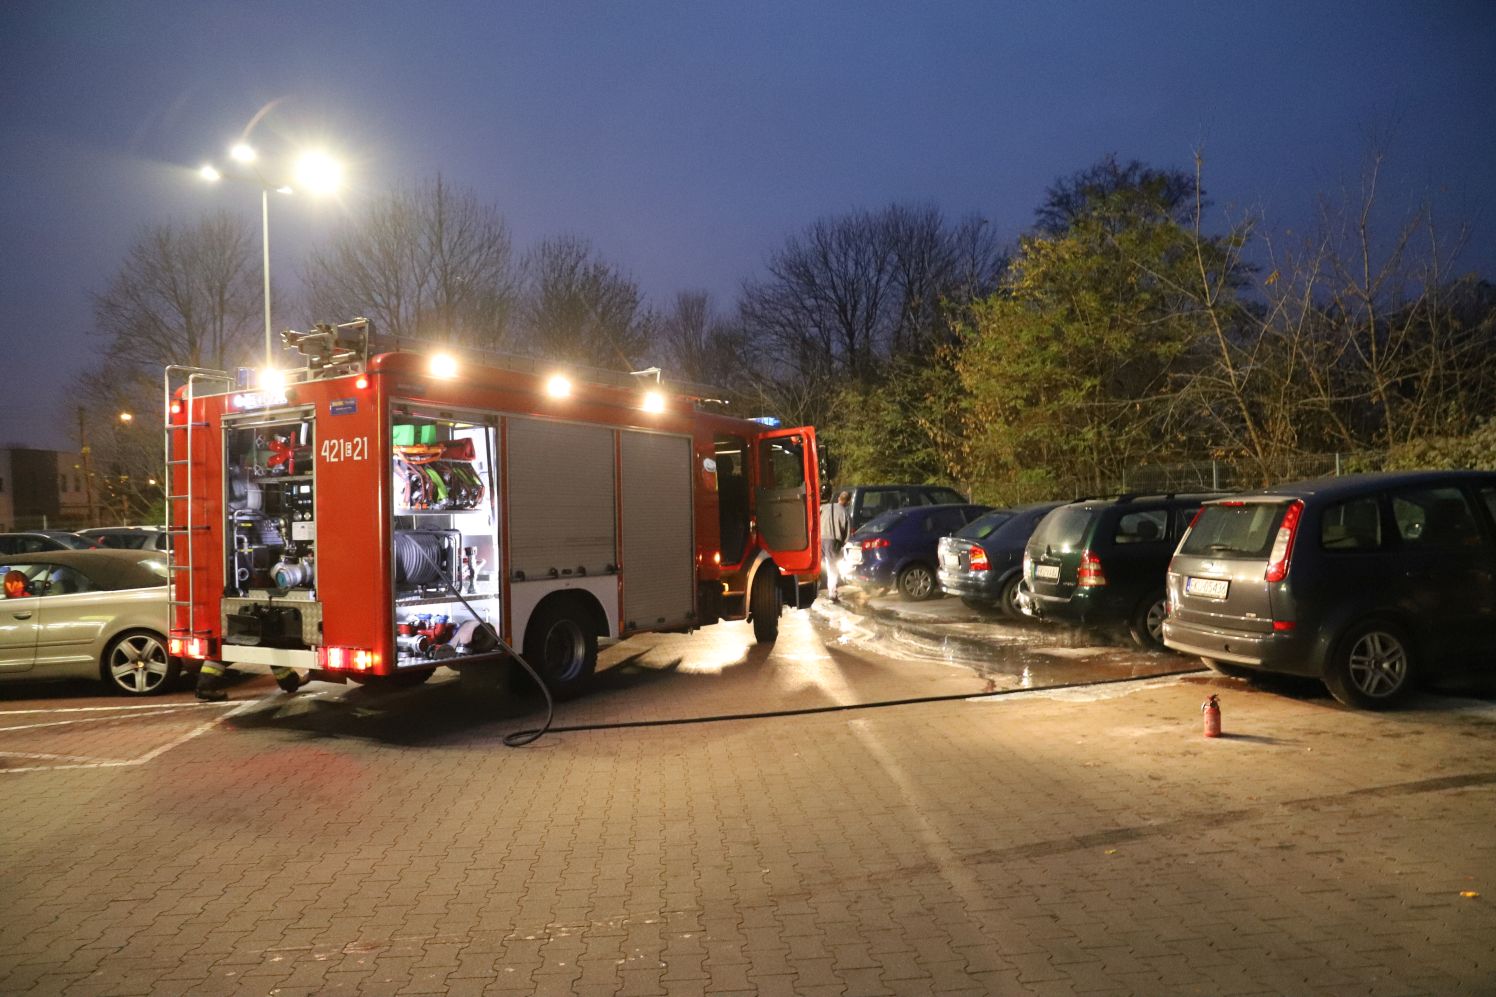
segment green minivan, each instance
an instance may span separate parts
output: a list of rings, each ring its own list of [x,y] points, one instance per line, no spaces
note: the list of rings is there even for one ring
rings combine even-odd
[[[1165,582],[1168,565],[1178,541],[1208,495],[1165,494],[1079,500],[1052,510],[1038,525],[1025,548],[1022,586],[1017,600],[1021,611],[1034,618],[1059,619],[1089,626],[1125,625],[1135,644],[1148,648],[1162,647],[1161,627],[1167,610]]]

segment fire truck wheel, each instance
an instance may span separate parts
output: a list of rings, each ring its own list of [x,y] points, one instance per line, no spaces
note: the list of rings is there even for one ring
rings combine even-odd
[[[166,692],[176,684],[181,664],[168,654],[165,638],[154,632],[143,630],[132,630],[119,635],[109,643],[102,655],[102,676],[116,692],[128,695],[154,695]]]
[[[555,699],[569,699],[579,694],[595,671],[597,657],[597,636],[582,614],[569,603],[558,602],[540,607],[527,627],[524,649],[525,659],[539,674]]]
[[[750,604],[755,639],[759,643],[770,643],[777,639],[782,600],[774,569],[766,563],[759,571],[755,579],[751,595]]]

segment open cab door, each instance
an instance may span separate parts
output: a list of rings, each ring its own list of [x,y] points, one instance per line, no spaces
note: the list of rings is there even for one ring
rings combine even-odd
[[[759,536],[781,571],[802,574],[819,572],[819,502],[820,488],[815,431],[811,426],[768,430],[754,437],[757,466],[754,491],[754,508]]]

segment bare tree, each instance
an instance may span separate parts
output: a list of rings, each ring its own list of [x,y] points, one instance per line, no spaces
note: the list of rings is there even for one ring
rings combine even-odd
[[[739,308],[748,341],[773,369],[777,394],[789,408],[804,404],[796,418],[821,419],[835,387],[847,378],[861,385],[876,381],[887,363],[897,357],[919,356],[949,339],[949,311],[993,290],[1005,259],[982,219],[972,218],[951,227],[936,208],[894,205],[879,212],[859,212],[819,219],[768,259],[766,278],[745,285]]]
[[[379,331],[400,338],[430,339],[490,349],[504,348],[510,338],[519,289],[519,276],[508,228],[496,210],[479,202],[471,192],[454,189],[439,176],[431,182],[392,193],[374,203],[363,217],[338,236],[328,250],[310,254],[303,278],[313,314],[318,320],[339,321],[362,315],[370,317]]]
[[[741,369],[742,340],[739,328],[715,311],[709,293],[702,291],[679,292],[672,306],[658,318],[657,344],[667,368],[666,375],[718,387],[726,391],[740,387],[737,371]]]
[[[652,336],[653,315],[645,308],[637,285],[596,255],[590,243],[578,237],[562,237],[541,242],[526,258],[523,297],[524,351],[543,357],[629,371],[639,363]]]
[[[192,226],[165,225],[147,229],[130,249],[118,274],[104,292],[93,297],[98,333],[109,339],[105,351],[112,365],[135,364],[156,371],[170,363],[222,368],[239,361],[250,346],[263,299],[253,239],[240,220],[220,212]]]

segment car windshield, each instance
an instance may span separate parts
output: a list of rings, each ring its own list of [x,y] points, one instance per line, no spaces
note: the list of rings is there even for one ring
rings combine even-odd
[[[1043,519],[1031,538],[1030,546],[1047,547],[1059,552],[1067,552],[1076,548],[1081,544],[1094,514],[1092,510],[1079,506],[1067,506],[1056,509]]]
[[[1266,558],[1270,550],[1287,503],[1238,502],[1205,505],[1178,552],[1185,555],[1227,558]]]
[[[1013,513],[1004,510],[985,513],[955,532],[953,536],[965,539],[978,540],[985,539],[1013,517]]]

